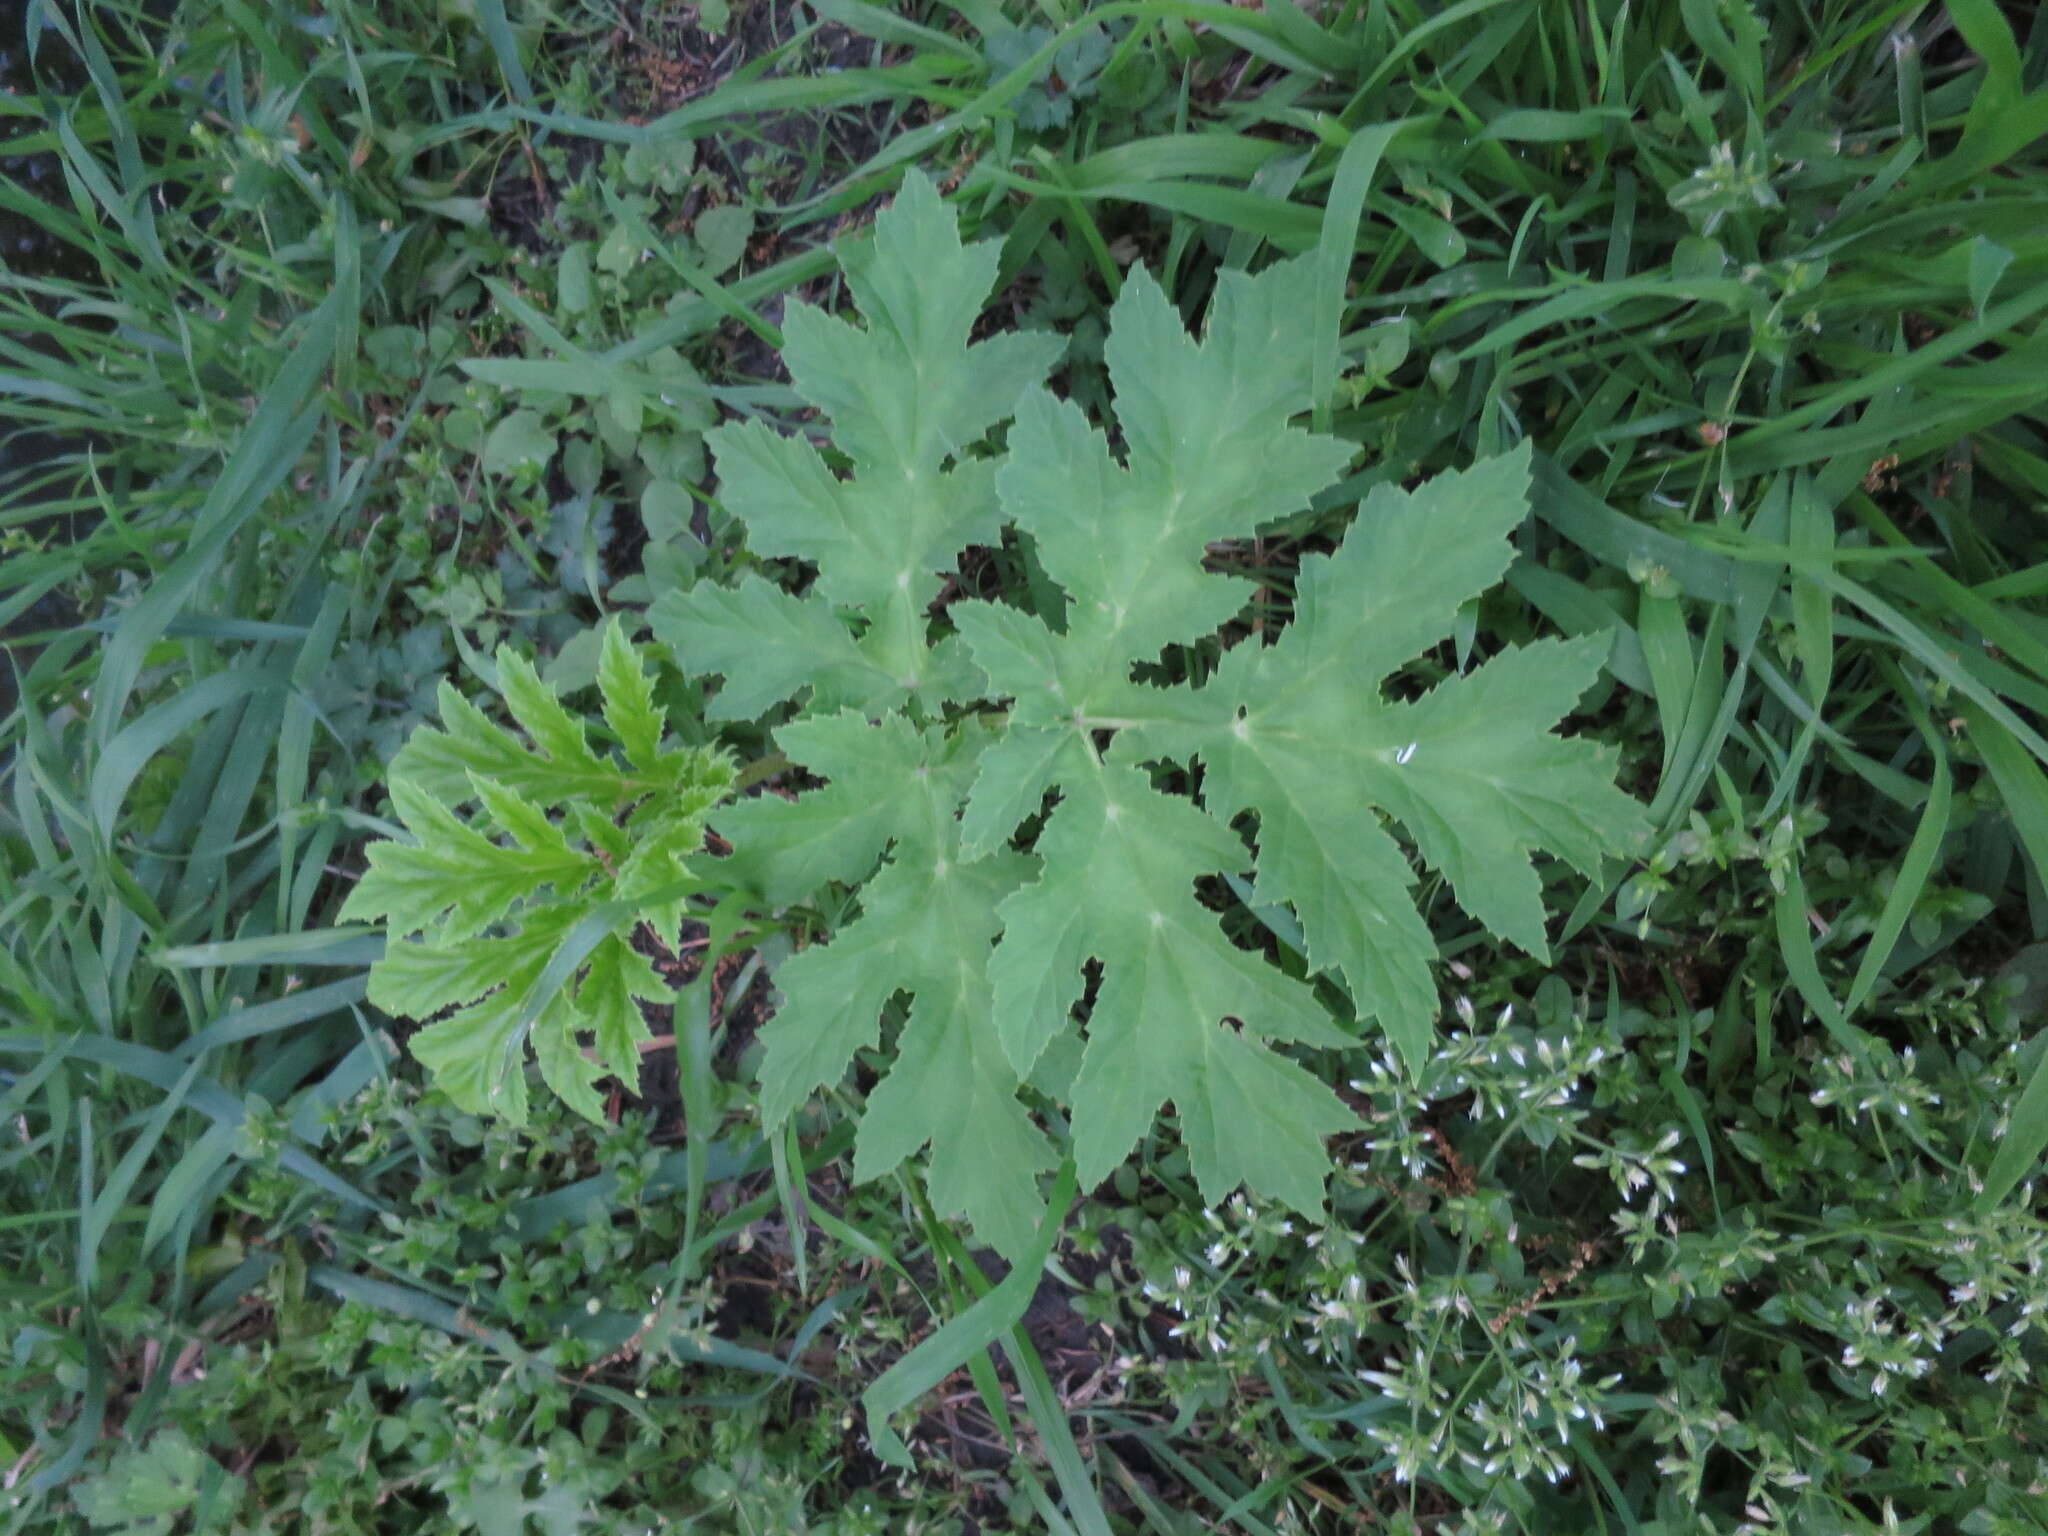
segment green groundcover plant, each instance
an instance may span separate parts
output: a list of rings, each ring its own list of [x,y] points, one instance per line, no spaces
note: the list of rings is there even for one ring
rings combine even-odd
[[[1289,425],[1309,407],[1310,271],[1299,261],[1221,278],[1200,341],[1142,269],[1126,282],[1106,343],[1121,454],[1081,411],[1038,385],[1062,349],[1045,334],[968,338],[996,276],[994,243],[965,246],[936,189],[915,174],[845,273],[865,325],[793,304],[784,354],[798,392],[832,423],[833,454],[752,421],[709,433],[722,495],[758,553],[816,565],[802,597],[757,575],[660,595],[652,623],[689,672],[725,675],[708,714],[740,722],[800,699],[775,740],[825,788],[740,802],[714,817],[736,852],[716,873],[776,910],[815,900],[833,881],[856,887],[860,915],[784,963],[761,1071],[762,1115],[772,1127],[876,1044],[892,998],[910,997],[892,1065],[868,1096],[854,1152],[857,1178],[883,1174],[930,1144],[933,1199],[1005,1251],[1021,1252],[1044,1213],[1034,1180],[1063,1155],[1034,1108],[1064,1110],[1080,1179],[1105,1178],[1171,1102],[1205,1198],[1243,1186],[1316,1212],[1329,1166],[1322,1139],[1358,1123],[1332,1089],[1278,1046],[1352,1044],[1348,1014],[1375,1019],[1411,1067],[1426,1055],[1436,1010],[1433,942],[1409,891],[1416,878],[1390,818],[1483,925],[1538,957],[1547,951],[1537,849],[1593,874],[1641,825],[1601,748],[1551,731],[1597,676],[1601,639],[1510,647],[1415,699],[1388,698],[1381,680],[1451,634],[1459,607],[1500,577],[1526,506],[1527,456],[1505,455],[1408,491],[1377,488],[1337,550],[1302,563],[1292,618],[1272,645],[1242,637],[1197,687],[1184,682],[1189,654],[1241,616],[1254,584],[1204,567],[1208,548],[1300,510],[1345,470],[1353,445]],[[670,795],[591,761],[578,727],[508,654],[500,663],[513,711],[541,745],[547,771],[450,694],[451,734],[429,733],[394,766],[394,795],[419,848],[381,847],[345,916],[387,916],[398,934],[371,996],[415,1016],[466,1002],[414,1046],[464,1103],[520,1112],[516,1043],[529,1026],[547,1081],[594,1113],[585,1029],[605,1067],[631,1080],[637,1002],[654,994],[625,937],[635,923],[672,940],[681,909],[633,896],[677,879],[720,778],[698,754],[671,771],[686,797],[652,837],[612,826],[589,796]],[[1234,942],[1201,895],[1207,881],[1253,871],[1252,907],[1290,907],[1328,992]],[[1006,525],[1028,539],[1037,579],[997,600],[938,601],[964,550],[998,543]],[[645,688],[613,631],[605,712],[644,774],[660,727],[619,708],[625,678]],[[565,942],[598,943],[573,1006],[536,999],[583,961]],[[555,898],[510,938],[478,936],[546,884]],[[494,844],[447,809],[472,791],[511,844]],[[1013,411],[1006,452],[974,448]]]

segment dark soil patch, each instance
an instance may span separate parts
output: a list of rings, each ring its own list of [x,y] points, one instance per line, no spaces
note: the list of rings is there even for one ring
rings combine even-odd
[[[757,78],[813,77],[884,62],[890,55],[875,42],[837,24],[811,25],[807,9],[791,0],[763,0],[735,5],[730,27],[721,34],[703,28],[697,5],[648,0],[623,10],[621,24],[608,33],[580,40],[583,53],[595,58],[608,82],[609,112],[630,125],[647,125],[727,85],[735,74],[786,48],[789,54]],[[754,201],[772,212],[774,205],[797,202],[819,190],[819,182],[842,174],[876,155],[893,134],[923,118],[920,105],[905,112],[886,101],[859,106],[771,113],[734,121],[697,140],[700,164],[721,182],[726,194],[708,201]],[[561,241],[550,223],[560,189],[584,176],[605,151],[601,141],[555,137],[569,146],[564,171],[551,176],[530,152],[501,163],[488,197],[493,223],[502,237],[531,251],[553,251]],[[761,255],[783,255],[832,236],[862,215],[840,214],[811,225],[792,223],[763,236]],[[675,212],[686,221],[707,201],[700,187]],[[774,377],[774,367],[750,367],[756,359],[735,357],[735,365],[752,377]],[[729,339],[737,347],[751,334],[738,327]]]
[[[753,964],[751,951],[722,956],[715,965],[710,1004],[715,1069],[730,1073],[772,1013],[772,988],[765,967]],[[651,1133],[657,1140],[680,1140],[687,1130],[676,1053],[675,1009],[671,1004],[647,1005],[644,1010],[655,1042],[644,1053],[636,1099],[639,1109],[653,1121]],[[702,923],[689,922],[673,950],[661,947],[642,934],[634,944],[678,990],[695,982],[701,974],[708,930]]]
[[[790,51],[762,78],[815,77],[892,60],[893,52],[835,22],[813,26],[808,9],[788,0],[756,0],[735,5],[728,31],[716,34],[701,26],[698,7],[655,0],[641,5],[630,23],[613,32],[610,41],[616,105],[633,121],[651,120],[710,94],[738,71],[786,48]],[[745,162],[747,150],[761,145],[780,150],[787,165],[818,164],[849,168],[875,155],[897,126],[887,102],[863,107],[767,114],[731,131],[699,140],[705,162],[738,187],[754,172]],[[762,189],[773,199],[786,199],[798,190],[800,178],[787,173],[770,179]]]
[[[82,91],[88,83],[82,67],[61,38],[47,33],[32,65],[28,55],[26,32],[27,0],[0,0],[0,95],[42,97],[47,105],[56,107]],[[0,206],[0,267],[19,277],[89,279],[97,270],[88,253],[48,234],[32,220]],[[59,156],[53,152],[0,157],[0,175],[34,196],[62,207],[69,203]]]

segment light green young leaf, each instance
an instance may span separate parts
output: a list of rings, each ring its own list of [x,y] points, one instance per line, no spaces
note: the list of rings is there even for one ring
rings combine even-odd
[[[551,847],[544,838],[538,847],[520,841],[518,826],[499,823],[512,840],[501,844],[461,819],[406,780],[394,779],[391,788],[394,811],[419,840],[415,846],[386,841],[370,846],[369,867],[350,894],[340,919],[384,918],[389,931],[404,934],[433,930],[449,942],[469,938],[495,921],[506,905],[531,899],[551,885],[562,898],[572,896],[596,873],[596,859],[571,849],[557,837]],[[480,778],[501,806],[524,805],[511,792]]]
[[[643,773],[655,773],[665,718],[654,700],[652,679],[643,669],[621,625],[614,623],[605,626],[597,674],[606,719],[620,740],[628,763]]]
[[[603,635],[598,682],[602,712],[624,746],[624,763],[593,752],[582,724],[525,660],[504,649],[496,657],[506,705],[530,746],[444,686],[441,730],[421,729],[393,763],[393,809],[415,841],[373,843],[368,868],[342,908],[342,920],[382,920],[389,942],[370,979],[369,1000],[392,1014],[422,1019],[453,1009],[412,1037],[412,1050],[457,1104],[523,1121],[526,1113],[525,1050],[529,1040],[545,1083],[571,1106],[596,1119],[603,1111],[596,1084],[608,1074],[637,1085],[640,1043],[649,1036],[639,1005],[667,995],[635,941],[675,942],[691,856],[701,849],[705,817],[730,789],[734,768],[724,755],[696,749],[662,751],[665,720],[634,650],[615,622]]]
[[[590,1021],[598,1064],[626,1083],[637,1083],[641,1043],[650,1037],[637,1003],[657,1003],[671,996],[647,958],[631,947],[629,933],[615,931],[601,942],[593,954],[575,998],[579,1009]]]
[[[591,751],[581,720],[562,705],[557,693],[542,681],[531,663],[514,652],[501,649],[498,667],[499,685],[508,708],[552,768],[568,773],[589,775],[601,772],[601,766]]]
[[[599,765],[577,770],[533,751],[444,681],[437,696],[442,727],[422,726],[408,739],[391,764],[391,780],[408,782],[428,799],[450,807],[475,799],[474,777],[486,778],[520,794],[545,796],[573,783],[579,795],[601,794],[612,784],[612,776]]]

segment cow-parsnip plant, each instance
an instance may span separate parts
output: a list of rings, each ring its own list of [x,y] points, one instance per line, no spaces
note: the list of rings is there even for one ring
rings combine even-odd
[[[845,274],[865,325],[791,305],[784,354],[797,390],[829,420],[844,474],[811,443],[750,422],[711,433],[721,496],[759,554],[814,562],[818,579],[801,598],[757,576],[663,595],[653,625],[691,671],[725,675],[709,713],[739,721],[800,698],[776,739],[785,755],[829,783],[792,801],[766,795],[717,813],[740,877],[780,908],[838,881],[858,886],[859,916],[779,968],[784,1004],[766,1036],[761,1106],[774,1125],[881,1039],[885,1008],[910,996],[893,1064],[868,1097],[856,1144],[856,1177],[883,1174],[928,1144],[934,1201],[1007,1250],[1021,1249],[1041,1212],[1035,1181],[1060,1152],[1020,1090],[1065,1110],[1083,1183],[1107,1176],[1170,1101],[1205,1198],[1245,1185],[1309,1212],[1322,1207],[1326,1136],[1356,1123],[1334,1092],[1280,1046],[1343,1047],[1354,1035],[1306,983],[1231,940],[1196,888],[1205,878],[1255,871],[1254,908],[1292,907],[1313,969],[1331,976],[1414,1064],[1425,1054],[1436,1010],[1432,939],[1409,893],[1416,877],[1390,819],[1484,925],[1538,955],[1546,948],[1537,849],[1591,872],[1635,835],[1639,817],[1599,748],[1551,732],[1597,675],[1602,639],[1511,648],[1410,702],[1387,698],[1381,680],[1451,632],[1457,608],[1501,576],[1526,505],[1527,459],[1510,454],[1410,491],[1375,489],[1337,551],[1302,563],[1291,620],[1272,643],[1238,642],[1202,686],[1160,685],[1158,661],[1215,636],[1247,607],[1252,583],[1204,568],[1207,547],[1301,510],[1345,470],[1353,445],[1290,425],[1309,405],[1310,271],[1298,261],[1221,277],[1199,342],[1149,275],[1133,270],[1114,309],[1106,350],[1120,444],[1038,384],[1060,350],[1052,338],[1017,333],[968,342],[998,267],[993,243],[965,247],[937,191],[915,175]],[[963,548],[995,543],[1005,523],[1027,535],[1047,581],[1009,601],[935,603]],[[993,423],[1014,413],[1005,453],[975,451]]]
[[[654,698],[652,681],[618,623],[604,632],[597,678],[604,722],[619,752],[593,750],[585,725],[520,655],[505,647],[496,656],[500,690],[527,743],[499,726],[445,682],[439,695],[443,728],[421,727],[393,762],[389,783],[394,808],[414,840],[376,842],[340,916],[384,921],[389,943],[370,976],[369,999],[391,1013],[421,1019],[454,1010],[412,1036],[411,1049],[459,1107],[523,1122],[528,1108],[524,1061],[529,1041],[544,1082],[573,1108],[593,1119],[603,1118],[595,1084],[608,1074],[637,1085],[641,1043],[651,1036],[638,1004],[671,996],[649,957],[677,941],[708,810],[732,788],[733,764],[722,753],[664,743],[665,714]]]

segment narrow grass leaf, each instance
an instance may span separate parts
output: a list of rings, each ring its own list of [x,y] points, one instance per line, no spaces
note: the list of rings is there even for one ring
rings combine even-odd
[[[2048,885],[2048,775],[2043,774],[2039,758],[2024,747],[2014,734],[1976,707],[1964,704],[1962,712],[1975,744],[1998,789],[2019,840],[2043,885]]]
[[[1844,1017],[1852,1017],[1873,993],[1922,892],[1935,871],[1949,823],[1952,801],[1952,775],[1945,752],[1936,756],[1929,798],[1868,943],[1844,1004]],[[1982,720],[1983,729],[1998,730],[1989,720]]]
[[[1359,229],[1370,185],[1388,146],[1406,124],[1402,119],[1359,130],[1342,151],[1327,200],[1315,256],[1312,372],[1313,430],[1327,433],[1335,390],[1344,306]]]
[[[892,1416],[912,1405],[971,1358],[1016,1329],[1030,1303],[1075,1196],[1077,1180],[1071,1160],[1058,1174],[1045,1218],[1029,1251],[1020,1255],[1007,1277],[960,1316],[947,1322],[888,1369],[862,1395],[871,1446],[878,1459],[905,1472],[916,1466],[906,1445],[888,1422]]]
[[[1809,929],[1809,903],[1802,875],[1795,867],[1787,873],[1785,890],[1777,896],[1774,906],[1774,918],[1781,958],[1796,990],[1832,1037],[1858,1057],[1871,1045],[1870,1037],[1847,1020],[1842,1009],[1822,978]]]
[[[533,99],[533,90],[502,0],[475,0],[477,16],[508,87],[515,100],[523,105],[530,105]]]
[[[2026,1085],[2007,1117],[2007,1124],[1974,1203],[1979,1213],[1990,1213],[2034,1170],[2048,1144],[2048,1050],[2041,1051]]]

